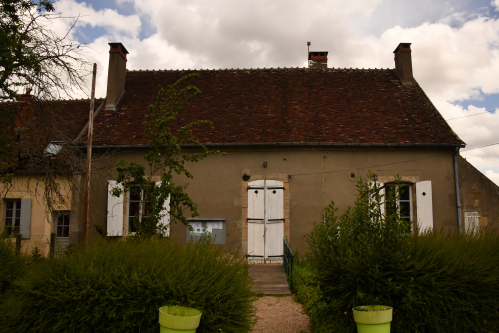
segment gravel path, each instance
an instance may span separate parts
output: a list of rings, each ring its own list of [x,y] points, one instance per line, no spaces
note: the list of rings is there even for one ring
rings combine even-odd
[[[257,311],[257,322],[253,329],[252,333],[258,332],[293,333],[310,333],[310,320],[303,310],[301,304],[297,303],[292,296],[265,296],[257,298],[254,303]]]

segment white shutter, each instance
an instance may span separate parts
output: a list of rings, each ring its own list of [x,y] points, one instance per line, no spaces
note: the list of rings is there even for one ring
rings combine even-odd
[[[166,226],[166,228],[163,235],[164,236],[166,237],[170,235],[170,212],[169,214],[170,208],[170,196],[168,196],[163,205],[163,209],[161,212],[161,217],[159,221],[160,226],[161,225]],[[156,186],[161,186],[161,182],[156,182]]]
[[[418,227],[421,232],[427,229],[433,229],[433,217],[432,200],[432,196],[431,181],[423,181],[416,183],[416,198]]]
[[[284,220],[284,213],[283,202],[284,204],[283,196],[283,192],[284,192],[283,188],[273,188],[271,187],[266,190],[266,203],[267,221],[272,220],[279,220],[277,219]],[[281,185],[282,187],[282,182]]]
[[[385,213],[385,189],[383,188],[384,184],[376,181],[377,182],[369,181],[368,184],[367,184],[371,194],[369,198],[369,206],[374,201],[374,197],[371,195],[374,195],[374,188],[379,189],[379,193],[382,197],[381,198],[379,210],[379,211],[383,217]]]
[[[379,192],[380,197],[381,195],[380,208],[380,212],[382,217],[384,217],[385,213],[385,201],[386,203],[385,192],[384,183],[381,183],[377,182],[376,186],[380,189]]]
[[[123,185],[118,183],[114,180],[108,180],[108,193],[107,216],[107,236],[123,236],[123,215],[124,201],[124,197],[123,193],[118,197],[116,197],[111,194],[111,190],[116,187],[122,189],[123,189]]]
[[[266,257],[283,255],[284,222],[284,193],[283,182],[274,180],[266,180],[266,219],[265,252]]]
[[[20,225],[20,233],[22,238],[25,239],[30,238],[30,231],[31,209],[31,199],[21,199]]]
[[[265,180],[256,180],[248,183],[248,255],[253,256],[264,256],[264,240],[265,226],[264,222],[265,214],[265,188],[264,190]]]
[[[263,179],[258,181],[255,181],[248,183],[248,219],[259,219],[264,220],[264,204],[265,200],[264,195],[265,191],[264,190],[264,183]]]

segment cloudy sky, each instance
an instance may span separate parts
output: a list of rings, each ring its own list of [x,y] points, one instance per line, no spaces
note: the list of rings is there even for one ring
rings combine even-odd
[[[400,42],[411,42],[414,75],[416,79],[453,129],[468,144],[461,154],[492,180],[499,184],[499,143],[499,120],[499,70],[499,0],[298,0],[58,0],[56,10],[67,16],[80,16],[76,28],[71,32],[73,39],[89,45],[88,59],[98,64],[97,97],[105,97],[109,42],[122,42],[129,51],[127,67],[131,69],[166,69],[304,67],[307,61],[307,41],[312,42],[311,51],[329,51],[328,66],[339,68],[394,68],[393,51]],[[69,19],[54,28],[63,33],[73,21]]]

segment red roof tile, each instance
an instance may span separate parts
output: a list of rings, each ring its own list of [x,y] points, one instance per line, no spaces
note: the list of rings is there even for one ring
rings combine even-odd
[[[202,94],[190,102],[179,115],[179,122],[183,124],[196,120],[212,120],[214,125],[194,131],[194,137],[203,143],[256,143],[260,144],[273,143],[399,144],[438,144],[465,145],[451,129],[417,83],[413,85],[402,85],[394,70],[366,69],[337,69],[317,70],[298,68],[293,69],[150,71],[127,71],[126,92],[115,111],[103,111],[95,121],[94,134],[94,145],[144,145],[148,142],[143,125],[148,106],[153,103],[159,89],[173,83],[180,78],[191,73],[199,73],[200,77],[190,82],[201,90]]]

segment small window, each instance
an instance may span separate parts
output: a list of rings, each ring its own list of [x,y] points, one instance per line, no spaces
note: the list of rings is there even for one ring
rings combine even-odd
[[[391,207],[388,204],[386,208],[386,213],[389,214],[394,212],[398,212],[400,219],[406,223],[404,223],[407,228],[407,232],[410,232],[412,229],[413,212],[412,201],[412,187],[407,184],[401,184],[397,185],[393,184],[386,184],[385,187],[386,199],[393,195],[396,199],[394,203],[396,205]],[[398,194],[396,191],[398,187]]]
[[[68,212],[58,212],[57,214],[56,212],[56,217],[55,222],[57,223],[56,226],[56,234],[57,238],[69,238],[69,233],[70,213]]]
[[[10,236],[16,234],[20,232],[21,216],[21,200],[17,199],[15,200],[6,200],[5,219],[5,233]]]
[[[479,222],[480,218],[479,213],[478,211],[467,211],[469,212],[464,212],[466,232],[471,233],[478,232],[480,227]]]

